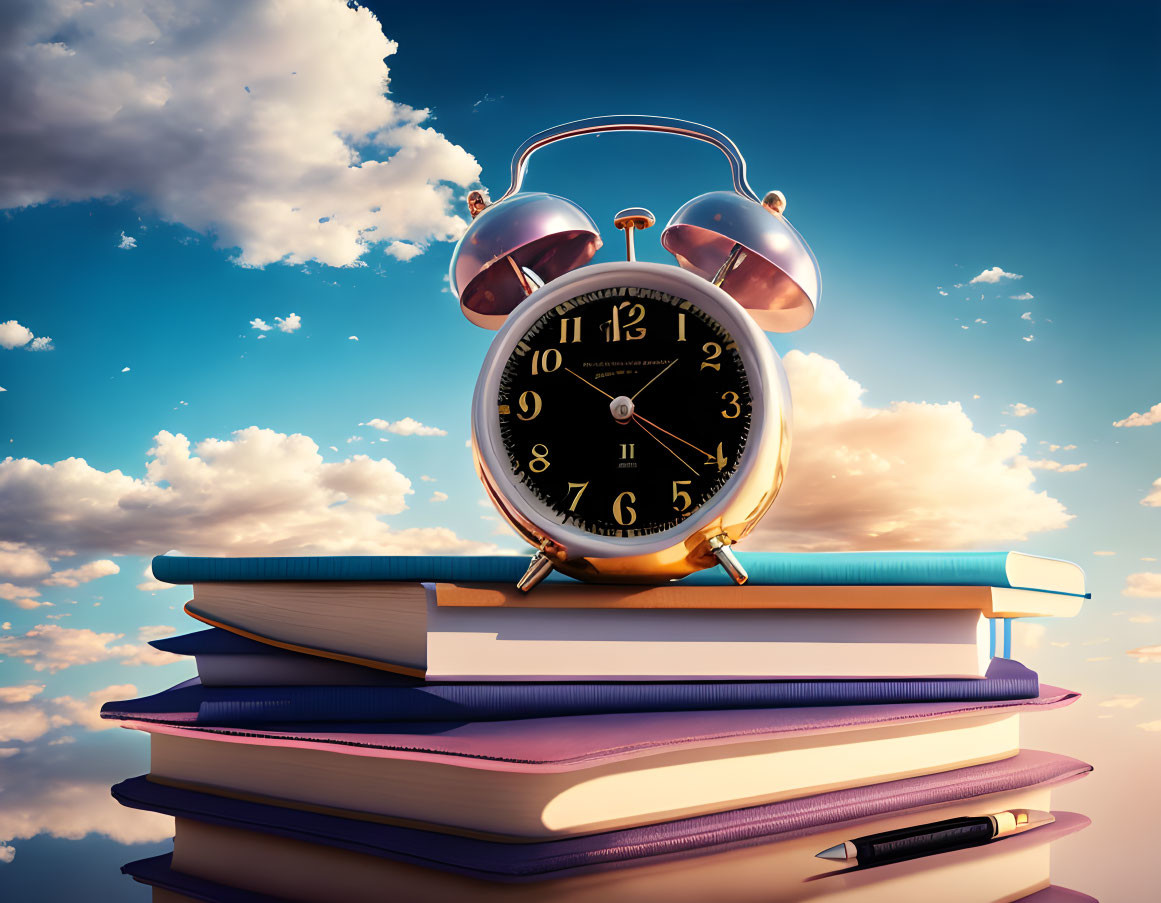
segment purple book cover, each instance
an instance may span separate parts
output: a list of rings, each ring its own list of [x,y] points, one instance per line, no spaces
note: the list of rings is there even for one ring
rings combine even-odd
[[[451,871],[488,880],[527,880],[657,862],[812,834],[844,823],[965,800],[985,795],[1063,783],[1087,774],[1092,768],[1078,759],[1027,749],[1010,758],[935,774],[890,781],[644,826],[545,841],[509,843],[374,822],[226,797],[156,783],[141,775],[116,785],[111,792],[123,805],[235,828],[242,828]]]
[[[844,706],[602,714],[475,722],[365,722],[361,723],[205,726],[196,723],[200,701],[196,679],[150,698],[154,711],[144,712],[131,701],[106,703],[101,716],[147,731],[216,738],[223,741],[348,751],[359,755],[451,761],[479,768],[518,771],[563,771],[647,755],[663,749],[710,746],[742,740],[811,735],[860,728],[994,714],[1026,713],[1064,707],[1079,697],[1077,693],[1043,684],[1035,699]]]

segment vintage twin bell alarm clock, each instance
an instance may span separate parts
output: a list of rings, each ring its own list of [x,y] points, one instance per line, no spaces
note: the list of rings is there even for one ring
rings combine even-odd
[[[616,116],[580,120],[544,131],[525,141],[513,158],[511,186],[490,206],[480,191],[468,195],[473,221],[454,251],[449,278],[467,319],[497,330],[476,384],[472,410],[472,441],[477,471],[491,500],[516,531],[538,550],[518,587],[527,591],[554,568],[582,580],[656,583],[720,563],[738,584],[747,580],[730,547],[751,530],[773,502],[784,477],[789,452],[791,404],[785,373],[763,330],[790,332],[810,323],[819,295],[818,265],[804,240],[782,215],[786,199],[774,191],[762,203],[746,182],[744,159],[728,136],[696,123],[664,118]],[[654,224],[653,214],[642,208],[624,209],[613,221],[626,235],[627,261],[586,265],[601,245],[598,227],[583,209],[560,196],[520,191],[527,161],[534,151],[561,139],[608,131],[654,131],[704,140],[723,150],[731,165],[734,191],[714,191],[692,199],[675,213],[660,238],[681,267],[636,261],[633,234]]]

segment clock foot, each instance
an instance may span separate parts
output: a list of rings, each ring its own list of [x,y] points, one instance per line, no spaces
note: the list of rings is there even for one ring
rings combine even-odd
[[[552,572],[553,568],[552,560],[540,550],[533,556],[525,573],[517,582],[517,589],[523,592],[528,592]]]
[[[728,539],[723,536],[718,536],[709,539],[709,545],[719,563],[735,583],[743,586],[748,580],[748,574],[730,547]]]

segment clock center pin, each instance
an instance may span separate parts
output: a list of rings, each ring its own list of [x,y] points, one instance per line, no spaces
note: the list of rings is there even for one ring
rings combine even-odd
[[[632,417],[634,413],[634,403],[631,398],[622,395],[615,398],[610,402],[609,407],[613,417],[618,423],[627,423]]]

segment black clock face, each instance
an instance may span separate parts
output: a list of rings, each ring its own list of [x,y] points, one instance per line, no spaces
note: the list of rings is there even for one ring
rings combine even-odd
[[[514,477],[548,509],[555,520],[601,536],[642,536],[675,527],[714,497],[737,469],[750,429],[753,400],[737,345],[723,326],[691,302],[657,290],[628,287],[586,293],[549,310],[521,337],[505,366],[498,390],[499,429]]]

